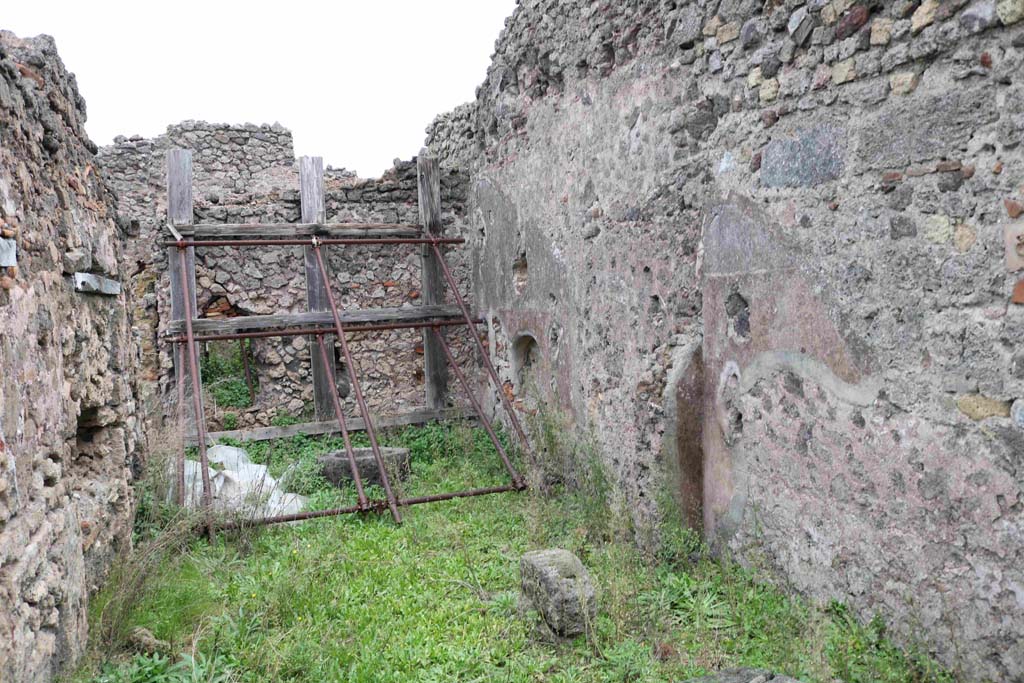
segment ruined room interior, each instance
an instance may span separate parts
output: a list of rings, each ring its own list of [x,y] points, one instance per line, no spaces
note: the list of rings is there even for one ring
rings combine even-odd
[[[701,682],[1024,681],[1024,0],[516,0],[473,100],[427,121],[426,137],[375,179],[297,152],[288,124],[173,122],[159,136],[121,135],[100,146],[86,132],[86,100],[53,38],[0,31],[0,625],[0,683],[160,681],[697,681]]]

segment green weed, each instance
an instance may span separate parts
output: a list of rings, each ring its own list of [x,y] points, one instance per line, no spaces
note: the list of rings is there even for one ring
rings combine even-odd
[[[243,351],[249,355],[250,363],[253,363],[251,343],[247,341],[243,348],[234,342],[208,342],[208,351],[202,361],[202,385],[218,407],[247,408],[252,405],[244,371]],[[257,379],[254,374],[253,381]]]
[[[624,524],[607,511],[610,490],[602,472],[572,473],[576,482],[554,481],[525,493],[461,499],[404,509],[404,523],[397,527],[384,515],[351,515],[268,529],[243,545],[222,534],[213,544],[198,539],[163,559],[125,618],[125,627],[146,627],[187,658],[109,654],[107,663],[81,671],[76,680],[108,683],[164,681],[370,681],[648,682],[685,679],[727,666],[760,666],[808,681],[952,681],[924,657],[899,650],[888,641],[880,622],[862,625],[842,607],[821,608],[757,581],[751,572],[733,563],[713,561],[696,536],[675,531],[671,517],[657,530],[664,547],[653,560],[616,530]],[[590,634],[567,643],[544,642],[517,613],[518,559],[524,551],[541,547],[564,547],[578,553],[593,575],[601,607]],[[429,425],[386,433],[384,444],[410,448],[412,475],[402,486],[408,496],[507,482],[507,474],[483,431],[463,425]],[[342,446],[337,437],[298,437],[246,446],[255,461],[267,463],[274,475]],[[354,491],[333,489],[306,472],[296,482],[310,492],[313,507],[352,503]],[[586,463],[586,449],[574,450]]]

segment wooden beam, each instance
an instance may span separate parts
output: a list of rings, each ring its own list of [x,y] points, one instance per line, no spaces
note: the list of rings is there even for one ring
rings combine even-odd
[[[423,149],[417,159],[419,209],[421,222],[426,232],[433,236],[441,236],[443,232],[441,217],[440,172],[437,160],[427,155]],[[428,330],[423,330],[425,395],[427,408],[442,409],[447,405],[448,385],[448,373],[446,357],[439,340]],[[421,252],[422,273],[421,278],[421,288],[424,305],[442,305],[445,301],[445,282],[441,268],[429,245],[423,245]]]
[[[172,149],[167,152],[168,221],[174,227],[193,225],[192,151],[181,149]],[[198,310],[195,286],[195,249],[190,247],[186,251],[186,278],[189,292],[183,292],[181,286],[180,261],[177,247],[171,247],[166,250],[168,258],[168,268],[171,309],[169,326],[179,325],[184,333],[185,296],[189,297],[193,311]],[[195,412],[192,406],[192,390],[186,370],[179,362],[179,353],[174,348],[175,385],[184,387],[184,414],[187,430],[195,431]]]
[[[407,224],[364,223],[244,223],[240,224],[199,224],[179,231],[183,237],[199,240],[213,240],[237,238],[297,238],[317,236],[328,238],[360,238],[419,237],[422,233],[419,225]]]
[[[299,159],[301,210],[301,219],[304,224],[322,224],[326,222],[326,214],[323,175],[323,161],[321,157],[304,156]],[[312,350],[318,347],[316,340],[311,337],[307,346],[310,352],[315,417],[317,421],[328,421],[334,416],[330,373],[336,375],[336,369],[333,363],[326,367],[320,354]],[[326,289],[330,284],[324,279],[312,247],[304,247],[304,262],[308,312],[329,311],[329,304]],[[334,351],[335,336],[324,336],[327,349]],[[327,258],[324,254],[324,263],[327,268]]]
[[[334,321],[330,311],[314,311],[301,313],[262,315],[212,319],[193,319],[193,326],[195,334],[228,334],[296,327],[313,327],[322,326],[333,331]],[[428,320],[443,320],[462,319],[458,308],[452,305],[432,306],[421,305],[396,308],[360,309],[339,312],[343,326],[368,323],[383,323],[420,322]],[[167,330],[168,334],[175,335],[183,334],[185,329],[184,320],[169,322]]]
[[[288,438],[298,435],[319,435],[339,433],[339,428],[337,420],[295,424],[279,427],[268,427],[229,431],[209,432],[207,436],[211,446],[221,439],[230,439],[241,442],[263,441],[280,438]],[[405,413],[374,418],[375,429],[389,428],[428,423],[432,421],[468,419],[473,417],[471,411],[460,408],[448,408],[440,411],[427,408],[417,408]],[[348,417],[345,422],[350,431],[365,431],[365,425],[360,417]],[[196,445],[194,432],[186,438],[188,445]]]

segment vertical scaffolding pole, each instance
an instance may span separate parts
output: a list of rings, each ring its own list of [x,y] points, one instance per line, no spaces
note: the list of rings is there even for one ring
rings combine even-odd
[[[198,357],[193,328],[193,310],[188,297],[185,297],[185,320],[187,343],[188,366],[191,379],[192,394],[198,447],[200,458],[203,488],[202,502],[209,538],[213,540],[213,525],[211,516],[212,502],[212,487],[209,474],[209,465],[207,451],[207,440]],[[179,274],[182,287],[187,289],[186,274],[186,249],[183,245],[178,252],[180,269]]]
[[[182,443],[176,461],[176,501],[179,507],[185,507],[185,436],[186,432],[185,411],[185,390],[183,381],[177,381],[177,387],[178,417],[179,429],[181,433]],[[185,368],[185,345],[179,342],[174,345],[176,353],[176,367]]]
[[[213,529],[210,511],[212,504],[212,486],[209,478],[205,423],[200,376],[198,365],[198,346],[195,341],[192,324],[197,306],[195,279],[195,248],[180,245],[168,249],[171,302],[171,319],[185,321],[187,342],[176,356],[175,377],[179,398],[185,403],[186,393],[191,392],[192,406],[192,425],[196,432],[202,469],[202,504],[206,517],[207,532],[212,540]],[[170,149],[167,154],[168,218],[170,226],[188,226],[193,224],[192,155],[188,149]],[[180,495],[184,503],[184,438],[179,468]],[[188,391],[184,388],[188,377]],[[181,409],[184,417],[184,405],[180,405]]]

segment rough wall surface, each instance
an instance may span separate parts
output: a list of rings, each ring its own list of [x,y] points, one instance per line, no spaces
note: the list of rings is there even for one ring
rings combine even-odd
[[[48,681],[82,652],[86,636],[88,595],[102,579],[114,554],[130,541],[132,501],[129,485],[137,438],[133,381],[135,364],[125,295],[105,296],[75,293],[71,274],[82,271],[120,281],[126,274],[120,265],[122,233],[117,224],[114,197],[95,169],[95,148],[83,130],[85,106],[48,36],[24,40],[0,31],[0,221],[7,237],[0,239],[5,255],[16,242],[17,270],[5,269],[0,285],[0,505],[0,681]]]
[[[208,223],[300,222],[299,171],[294,155],[291,133],[279,125],[224,125],[190,121],[168,127],[167,133],[154,139],[120,138],[100,152],[100,164],[119,194],[122,218],[136,233],[130,256],[135,271],[133,287],[140,305],[135,317],[143,333],[143,366],[151,383],[149,401],[172,394],[173,364],[168,345],[161,338],[169,318],[170,304],[166,270],[167,254],[158,243],[166,239],[166,151],[175,147],[193,150],[195,221]],[[250,315],[305,311],[306,304],[302,247],[263,249],[201,248],[196,260],[197,298],[201,316]],[[418,305],[420,294],[420,255],[410,247],[329,247],[327,264],[340,308],[373,308]],[[385,415],[424,405],[422,336],[413,330],[356,335],[351,346],[370,408]],[[268,425],[279,413],[309,417],[312,409],[311,348],[305,336],[286,339],[253,340],[259,393],[255,407],[240,415],[239,426]],[[325,175],[327,221],[419,223],[415,162],[400,162],[380,179],[362,180],[343,170],[328,170]],[[442,204],[447,233],[459,234],[464,201],[464,184],[451,172],[442,179]],[[347,375],[339,360],[337,383],[347,387]],[[210,422],[215,425],[223,414],[210,404]],[[462,349],[469,339],[462,332],[453,334]],[[457,251],[451,261],[463,269]]]
[[[477,100],[434,122],[427,141],[447,166],[470,171],[468,206],[476,298],[491,322],[493,352],[518,393],[534,386],[573,417],[580,433],[594,433],[639,525],[651,516],[660,471],[673,472],[690,522],[701,522],[710,541],[816,598],[845,600],[865,617],[881,612],[905,641],[919,641],[968,680],[1011,680],[1024,676],[1024,519],[1021,499],[1024,410],[1011,412],[1012,401],[1024,398],[1023,306],[1013,245],[1004,255],[1004,232],[1024,231],[1024,3],[1020,0],[937,0],[886,2],[724,0],[720,2],[524,0],[506,26]]]

